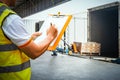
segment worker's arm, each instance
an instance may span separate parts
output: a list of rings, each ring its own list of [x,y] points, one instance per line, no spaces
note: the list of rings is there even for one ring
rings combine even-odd
[[[47,30],[47,37],[40,42],[36,44],[36,42],[35,44],[33,40],[37,37],[38,36],[39,36],[42,34],[37,32],[32,35],[32,38],[31,37],[31,35],[25,30],[24,26],[25,26],[22,20],[18,15],[14,14],[9,16],[8,16],[4,22],[4,24],[2,28],[6,36],[17,46],[28,56],[33,59],[34,59],[39,56],[43,54],[43,52],[45,52],[52,41],[53,41],[57,34],[57,31],[54,25],[50,25],[52,26]],[[30,39],[32,39],[34,39],[32,40]]]
[[[32,40],[34,40],[39,36],[43,34],[40,32],[36,32],[31,35]]]
[[[40,41],[40,42],[36,44],[36,42],[35,44],[33,40],[32,40],[25,46],[20,46],[20,49],[28,56],[33,59],[37,58],[38,57],[44,53],[47,49],[52,41],[56,38],[58,32],[57,31],[57,30],[54,25],[52,26],[48,29],[46,35],[47,33],[47,37],[44,39],[42,40],[44,41]],[[35,38],[35,35],[39,35],[40,34],[35,34],[33,35]]]

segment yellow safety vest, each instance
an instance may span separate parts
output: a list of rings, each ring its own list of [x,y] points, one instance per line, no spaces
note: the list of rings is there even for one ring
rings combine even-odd
[[[0,80],[30,80],[31,74],[30,61],[29,57],[25,55],[22,51],[18,49],[18,47],[11,42],[5,35],[2,29],[4,22],[7,17],[12,14],[15,14],[15,12],[14,12],[4,4],[2,3],[0,3]]]

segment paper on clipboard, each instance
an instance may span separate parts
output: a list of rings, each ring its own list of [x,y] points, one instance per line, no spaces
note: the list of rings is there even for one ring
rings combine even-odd
[[[60,16],[54,15],[49,15],[49,16],[45,21],[41,27],[42,28],[38,31],[43,33],[42,34],[42,35],[37,38],[34,42],[37,43],[43,40],[47,35],[46,36],[46,31],[50,26],[51,22],[52,24],[56,24],[54,25],[56,26],[58,30],[58,34],[56,38],[50,45],[48,48],[48,50],[55,50],[59,42],[62,37],[62,36],[64,33],[64,32],[66,29],[72,17],[72,15],[58,15]]]

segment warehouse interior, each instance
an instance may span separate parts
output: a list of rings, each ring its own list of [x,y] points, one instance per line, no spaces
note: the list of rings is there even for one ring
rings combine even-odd
[[[120,75],[120,57],[119,38],[120,32],[119,34],[120,20],[120,1],[118,0],[111,0],[111,2],[108,0],[102,0],[104,1],[97,6],[97,0],[94,0],[93,3],[95,2],[96,4],[90,7],[86,7],[84,12],[80,12],[78,11],[70,13],[70,11],[66,14],[72,14],[72,19],[66,30],[63,35],[61,40],[58,45],[58,48],[55,50],[57,54],[56,56],[52,56],[50,55],[54,53],[53,52],[48,50],[42,55],[38,58],[34,60],[31,59],[32,74],[31,79],[32,80],[119,80],[120,78],[119,73]],[[34,15],[38,14],[51,9],[58,6],[71,2],[76,0],[16,0],[17,2],[15,7],[10,7],[19,15],[24,19],[23,21],[29,26],[28,24],[34,25],[30,33],[33,32],[39,31],[40,28],[44,22],[44,20],[42,20],[32,19],[31,16],[35,17]],[[95,49],[98,49],[95,52],[90,50],[90,53],[89,50],[89,45],[93,45]],[[83,35],[82,40],[77,37],[79,36]],[[82,27],[78,28],[79,24],[80,25],[85,27]],[[78,1],[82,3],[82,0]],[[74,7],[74,4],[70,6]],[[66,5],[66,7],[70,7],[68,6]],[[104,2],[105,1],[108,3]],[[83,6],[82,4],[81,7]],[[64,11],[64,6],[63,9]],[[33,22],[34,24],[31,23]],[[28,32],[30,31],[29,29]],[[71,45],[72,42],[72,47]]]

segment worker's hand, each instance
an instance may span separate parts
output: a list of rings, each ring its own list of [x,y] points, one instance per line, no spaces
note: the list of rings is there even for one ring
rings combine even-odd
[[[47,36],[51,38],[50,39],[54,40],[56,37],[58,33],[58,31],[56,27],[54,27],[56,26],[51,24],[49,28],[47,30]]]
[[[43,33],[37,32],[34,33],[33,34],[32,33],[31,38],[34,40]]]

